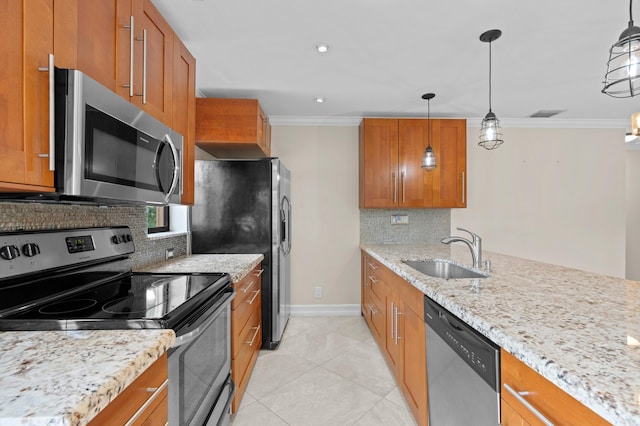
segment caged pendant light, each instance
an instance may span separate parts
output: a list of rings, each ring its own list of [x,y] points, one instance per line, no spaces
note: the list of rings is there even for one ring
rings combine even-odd
[[[480,138],[478,144],[488,150],[496,149],[503,143],[502,134],[498,119],[492,111],[491,106],[491,43],[500,37],[502,33],[501,30],[495,29],[493,30],[489,30],[480,35],[480,41],[489,43],[489,111],[482,121],[480,134]]]
[[[430,100],[435,97],[435,93],[428,93],[423,95],[422,94],[422,99],[426,99],[428,102],[428,119],[427,121],[428,131],[427,135],[428,145],[424,153],[422,161],[422,168],[426,170],[432,170],[436,168],[436,159],[432,148],[430,144],[431,138],[431,132],[430,109]]]
[[[640,93],[640,28],[633,25],[632,10],[632,0],[629,1],[629,19],[628,28],[621,33],[617,42],[613,44],[610,50],[609,60],[607,64],[607,71],[605,75],[604,87],[601,92],[610,96],[619,98],[632,97]]]

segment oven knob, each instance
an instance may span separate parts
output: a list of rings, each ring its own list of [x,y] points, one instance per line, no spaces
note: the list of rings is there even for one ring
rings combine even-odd
[[[28,243],[22,246],[22,252],[25,256],[30,257],[36,256],[36,255],[40,254],[40,250],[38,245],[35,243]]]
[[[126,242],[130,242],[132,241],[132,237],[131,234],[125,234]]]
[[[6,245],[0,248],[0,257],[1,257],[6,260],[12,260],[19,256],[20,256],[20,252],[17,246],[13,245]]]
[[[113,244],[119,244],[120,242],[120,237],[117,235],[113,235],[111,239]]]

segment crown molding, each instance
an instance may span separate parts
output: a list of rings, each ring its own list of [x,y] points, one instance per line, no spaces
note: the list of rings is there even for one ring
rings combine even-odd
[[[558,119],[548,118],[504,118],[500,120],[501,127],[506,128],[616,128],[627,129],[629,126],[629,119]],[[269,121],[271,125],[280,126],[335,126],[358,127],[363,117],[335,117],[329,116],[325,117],[307,116],[269,116]],[[467,118],[467,127],[481,127],[482,118]]]

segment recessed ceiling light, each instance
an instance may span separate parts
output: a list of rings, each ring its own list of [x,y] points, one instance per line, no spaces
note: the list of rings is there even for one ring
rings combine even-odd
[[[324,53],[328,52],[329,48],[328,44],[323,43],[319,43],[321,44],[316,45],[316,50],[320,53]]]
[[[325,98],[323,97],[316,97],[315,100],[316,103],[323,103],[325,102]]]

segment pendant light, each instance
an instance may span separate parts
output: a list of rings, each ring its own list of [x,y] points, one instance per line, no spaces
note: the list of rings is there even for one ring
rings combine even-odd
[[[427,121],[428,133],[427,135],[428,145],[424,153],[422,161],[422,168],[426,170],[432,170],[436,168],[436,159],[432,148],[430,144],[431,136],[430,106],[430,100],[435,97],[435,93],[429,93],[422,95],[422,99],[426,99],[428,102],[428,117]]]
[[[629,1],[629,19],[628,28],[622,32],[617,42],[613,44],[610,50],[609,60],[607,64],[607,71],[605,75],[604,87],[601,92],[610,96],[619,98],[632,97],[640,93],[640,28],[633,25],[632,10],[632,0]]]
[[[500,37],[502,33],[501,30],[495,29],[493,30],[489,30],[480,35],[480,41],[489,43],[489,111],[482,121],[480,135],[480,139],[478,144],[488,150],[494,149],[500,146],[504,142],[502,138],[502,132],[496,115],[492,111],[491,106],[491,43]]]

